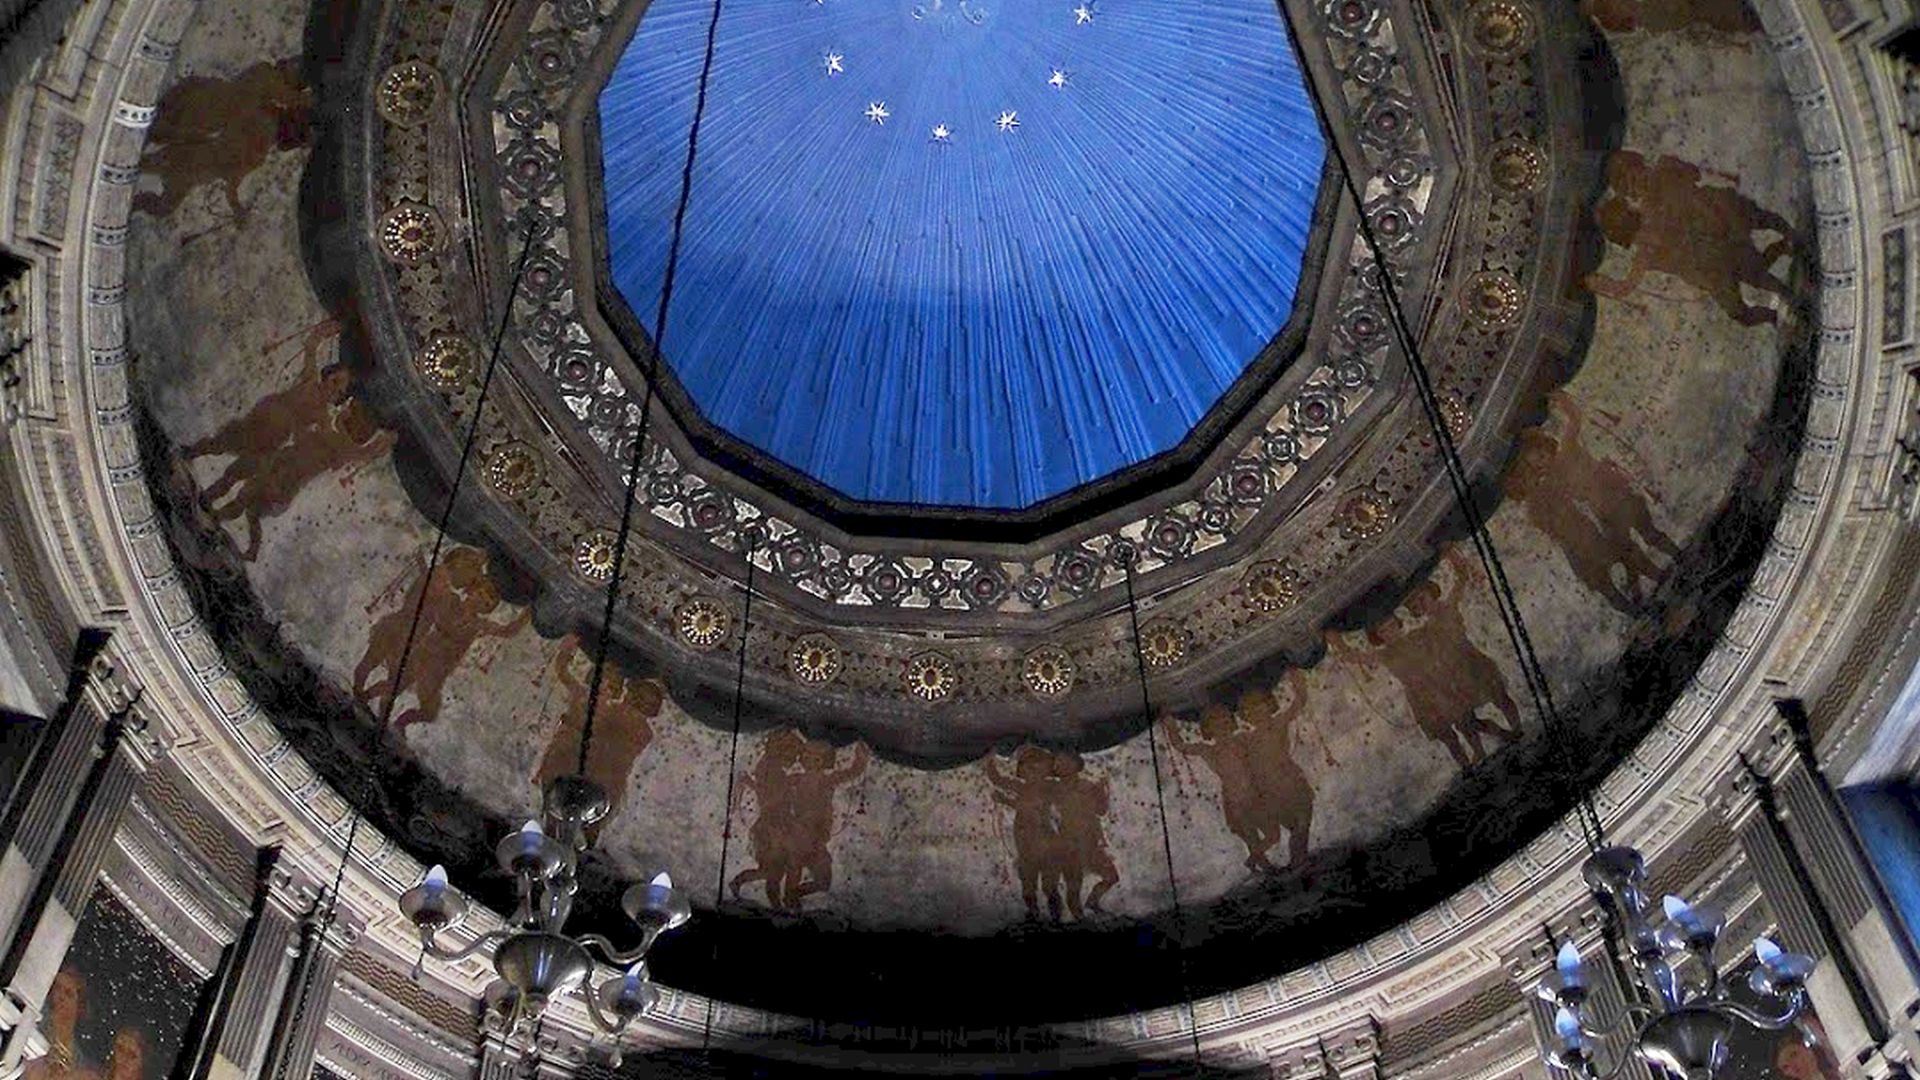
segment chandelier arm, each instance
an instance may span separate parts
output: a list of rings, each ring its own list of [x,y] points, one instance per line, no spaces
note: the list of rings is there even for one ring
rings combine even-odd
[[[1584,1010],[1580,1020],[1582,1034],[1591,1039],[1604,1039],[1620,1033],[1631,1023],[1643,1023],[1654,1015],[1653,1010],[1642,1003],[1628,1002],[1613,1019],[1596,1025],[1588,1023]]]
[[[439,945],[430,934],[423,935],[422,942],[425,951],[436,959],[446,962],[454,962],[465,959],[475,954],[488,945],[511,936],[512,931],[505,929],[498,929],[482,934],[467,945],[458,949],[448,949]]]
[[[1771,1031],[1779,1031],[1795,1025],[1805,1010],[1805,991],[1797,991],[1785,1002],[1786,1012],[1777,1016],[1769,1015],[1737,1001],[1725,999],[1712,1003],[1710,1007],[1760,1029]]]
[[[595,1025],[602,1033],[612,1037],[617,1041],[629,1025],[631,1020],[617,1021],[608,1018],[599,1005],[593,988],[590,982],[577,986],[576,991],[585,1002],[588,1011]]]
[[[1673,1003],[1677,1005],[1698,1004],[1714,1005],[1725,999],[1725,988],[1718,969],[1713,963],[1711,953],[1690,947],[1676,962],[1669,963],[1668,970],[1672,972],[1673,992]],[[1687,979],[1680,974],[1679,964],[1690,958],[1695,961],[1701,972],[1701,978],[1696,981]]]
[[[1669,1011],[1680,1006],[1685,999],[1681,982],[1671,965],[1663,959],[1648,961],[1635,961],[1643,988],[1651,994],[1654,1001]]]
[[[579,944],[599,952],[604,960],[612,966],[629,967],[645,958],[651,946],[651,934],[639,947],[626,951],[618,950],[609,939],[600,934],[584,934],[576,939]]]
[[[1723,993],[1722,976],[1712,957],[1712,945],[1704,949],[1689,949],[1703,971],[1706,981],[1701,991],[1704,998],[1717,998]]]

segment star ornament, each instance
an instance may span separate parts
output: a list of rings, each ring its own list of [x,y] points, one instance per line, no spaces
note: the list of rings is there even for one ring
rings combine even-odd
[[[953,132],[949,125],[943,123],[935,125],[931,130],[931,139],[937,143],[951,143]]]
[[[1083,2],[1073,10],[1076,25],[1087,25],[1092,22],[1094,14],[1090,4]]]
[[[1048,85],[1056,89],[1063,89],[1068,85],[1069,79],[1066,73],[1060,69],[1053,69],[1048,80]]]
[[[999,130],[1003,132],[1010,132],[1019,127],[1020,123],[1016,110],[1007,110],[999,114],[995,122]]]
[[[844,55],[837,52],[828,52],[824,59],[825,70],[828,76],[838,75],[844,73]]]
[[[872,102],[867,106],[864,113],[865,117],[877,125],[883,125],[891,115],[884,102]]]

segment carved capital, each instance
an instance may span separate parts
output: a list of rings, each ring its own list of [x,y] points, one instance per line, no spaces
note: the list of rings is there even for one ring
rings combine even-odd
[[[329,958],[336,960],[353,950],[364,935],[366,928],[364,921],[342,906],[334,908],[322,900],[308,913],[308,924],[316,934],[319,946]]]
[[[1379,1023],[1370,1014],[1321,1039],[1323,1053],[1331,1074],[1341,1080],[1377,1080],[1379,1073],[1380,1034]]]
[[[1378,1075],[1380,1032],[1378,1021],[1369,1013],[1306,1042],[1267,1052],[1268,1076],[1275,1080],[1375,1080]]]
[[[264,867],[257,885],[262,890],[268,909],[290,920],[303,921],[316,911],[321,895],[319,887],[290,868],[285,860],[276,857],[271,865]]]
[[[1268,1076],[1273,1080],[1313,1080],[1329,1076],[1328,1064],[1319,1044],[1315,1042],[1291,1047],[1270,1053],[1268,1059]]]

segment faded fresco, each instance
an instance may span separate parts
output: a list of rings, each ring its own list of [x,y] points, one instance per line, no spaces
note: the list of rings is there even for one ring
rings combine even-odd
[[[1110,785],[1104,776],[1089,773],[1080,754],[1025,745],[1014,756],[1011,769],[1004,769],[994,757],[987,757],[981,765],[993,790],[993,801],[1005,809],[1011,833],[1015,869],[1028,918],[1041,918],[1040,897],[1044,897],[1046,917],[1058,922],[1064,913],[1076,920],[1102,911],[1101,900],[1118,882],[1120,874],[1108,846],[1104,823],[1110,809]]]
[[[629,774],[652,740],[654,723],[665,703],[665,688],[658,680],[633,678],[616,664],[605,669],[585,775],[610,793],[610,815],[618,816],[630,789]],[[575,634],[564,637],[545,675],[565,697],[558,723],[546,743],[533,779],[541,786],[554,777],[575,773],[578,768],[591,682],[592,652]]]
[[[1292,728],[1307,706],[1306,681],[1298,670],[1290,672],[1281,688],[1251,690],[1231,705],[1210,705],[1191,725],[1182,718],[1169,718],[1164,722],[1168,743],[1181,754],[1203,762],[1219,785],[1220,812],[1227,828],[1246,848],[1245,866],[1250,870],[1270,872],[1303,864],[1309,853],[1314,800],[1313,785],[1293,757]],[[1277,848],[1283,856],[1278,866],[1271,858]]]
[[[728,888],[736,900],[749,884],[760,884],[770,907],[780,911],[799,912],[806,896],[830,892],[833,884],[833,857],[830,847],[836,828],[836,792],[866,771],[871,757],[863,743],[843,754],[830,743],[811,740],[793,730],[780,730],[765,738],[757,762],[743,780],[750,795],[752,823],[746,832],[753,865],[730,878]]]
[[[1165,772],[1174,879],[1202,937],[1260,931],[1324,952],[1369,932],[1399,890],[1419,904],[1444,896],[1460,851],[1486,852],[1541,807],[1504,780],[1539,764],[1539,723],[1477,561],[1463,548],[1446,551],[1364,619],[1325,630],[1323,651],[1303,664],[1262,663],[1186,699],[1155,702],[1149,731],[1104,748],[1013,745],[956,767],[920,768],[763,716],[746,728],[729,790],[727,732],[690,717],[669,676],[616,663],[607,674],[586,771],[614,795],[600,841],[607,873],[633,875],[664,865],[732,916],[840,931],[932,931],[962,939],[1102,932],[1161,915],[1170,903],[1149,736]],[[591,644],[542,626],[497,558],[459,541],[427,572],[432,530],[404,483],[393,436],[355,399],[354,336],[314,288],[302,255],[300,190],[317,121],[297,64],[306,10],[297,0],[209,0],[182,47],[183,78],[163,101],[138,190],[131,247],[131,319],[157,489],[203,610],[282,724],[320,748],[414,852],[483,867],[492,830],[534,808],[540,783],[575,767],[583,728]],[[1793,440],[1777,392],[1805,341],[1811,208],[1787,95],[1755,23],[1739,0],[1587,0],[1583,8],[1612,49],[1628,96],[1623,139],[1591,223],[1604,251],[1584,285],[1597,306],[1587,358],[1518,439],[1491,523],[1561,703],[1603,709],[1623,662],[1656,689],[1685,679],[1687,650],[1712,639],[1706,612],[1738,591],[1726,535],[1760,535]],[[401,642],[422,596],[422,634],[401,671]]]
[[[398,729],[439,717],[444,687],[483,638],[510,638],[528,626],[532,614],[525,608],[507,611],[504,619],[494,617],[507,605],[488,573],[487,556],[475,548],[457,547],[446,553],[429,573],[425,556],[392,580],[365,609],[372,621],[365,650],[354,672],[353,693],[363,705]],[[485,659],[474,661],[473,670],[484,675],[491,670]],[[402,709],[398,704],[403,698],[411,701]]]
[[[1762,28],[1744,0],[1582,0],[1581,10],[1608,34],[1616,36],[1642,31],[1655,34],[1691,33],[1725,35],[1726,43],[1747,47]]]
[[[201,990],[201,979],[142,925],[136,915],[103,889],[96,890],[48,996],[42,1028],[51,1048],[44,1057],[26,1063],[25,1080],[161,1080],[172,1075],[183,1048]]]

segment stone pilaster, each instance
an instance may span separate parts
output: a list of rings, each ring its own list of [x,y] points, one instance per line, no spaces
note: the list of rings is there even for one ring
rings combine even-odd
[[[1872,999],[1894,1035],[1906,1041],[1904,1060],[1911,1062],[1920,1057],[1920,1041],[1916,1041],[1910,1017],[1920,1012],[1920,978],[1912,949],[1898,930],[1893,910],[1874,873],[1843,806],[1821,769],[1804,709],[1797,700],[1780,702],[1780,716],[1793,749],[1788,764],[1774,782],[1780,813],[1802,856],[1814,889],[1828,907]]]
[[[325,1024],[344,955],[358,942],[360,928],[350,923],[344,914],[330,917],[326,897],[321,897],[310,909],[300,925],[296,949],[272,1023],[259,1076],[266,1080],[306,1080],[311,1070],[318,1036]]]
[[[107,718],[92,703],[82,700],[71,706],[56,717],[30,767],[27,781],[0,826],[0,888],[0,943],[12,941],[26,920],[28,902],[36,888],[66,824],[80,798],[85,777],[99,756]]]
[[[222,967],[212,1006],[189,1044],[194,1063],[188,1075],[194,1080],[238,1080],[257,1076],[267,1051],[270,1028],[289,983],[288,976],[298,950],[301,915],[312,906],[313,892],[296,884],[283,867],[280,848],[272,847],[259,851],[254,895],[249,918]]]
[[[28,899],[34,892],[81,793],[83,779],[99,753],[108,715],[125,704],[125,695],[109,688],[113,669],[100,657],[109,636],[104,631],[88,630],[81,633],[70,668],[65,701],[48,722],[18,784],[0,810],[0,944],[12,941],[25,919]],[[103,681],[103,692],[87,693],[95,678]]]
[[[1920,998],[1906,950],[1895,936],[1876,883],[1837,800],[1825,786],[1797,702],[1781,702],[1778,723],[1749,754],[1745,768],[1726,785],[1721,804],[1769,911],[1773,914],[1782,943],[1820,961],[1807,987],[1837,1060],[1851,1076],[1879,1077],[1908,1068],[1920,1051],[1905,1015]]]
[[[0,979],[13,1016],[0,1051],[0,1077],[17,1067],[38,1045],[35,1029],[40,1008],[65,955],[119,827],[160,747],[126,696],[95,682],[72,711],[81,731],[98,732],[89,748],[61,733],[59,752],[81,759],[72,772],[43,772],[39,788],[74,787],[73,793],[34,791],[17,836],[33,881],[23,900],[13,905],[12,936],[0,958]],[[82,777],[78,784],[59,785],[60,776]],[[91,719],[102,714],[107,718],[96,726]]]

